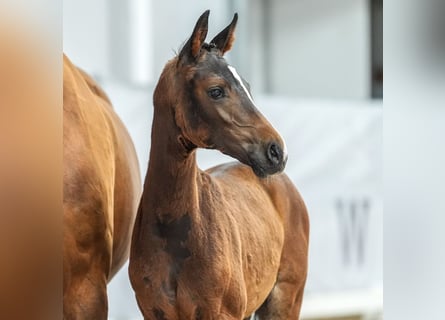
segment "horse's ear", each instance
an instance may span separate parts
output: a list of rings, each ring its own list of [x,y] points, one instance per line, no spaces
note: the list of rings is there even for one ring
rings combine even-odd
[[[210,10],[206,10],[199,18],[195,26],[192,34],[181,50],[179,57],[181,61],[185,58],[189,58],[196,59],[200,52],[202,45],[204,42],[207,35],[208,29],[208,19]]]
[[[231,22],[226,28],[213,38],[213,40],[209,43],[213,43],[221,52],[223,54],[231,49],[232,46],[235,39],[235,35],[234,34],[238,18],[238,14],[236,12]]]

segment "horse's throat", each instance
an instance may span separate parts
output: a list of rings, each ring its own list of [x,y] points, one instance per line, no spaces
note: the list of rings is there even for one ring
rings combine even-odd
[[[149,207],[155,210],[157,215],[162,216],[177,217],[178,218],[189,212],[193,211],[197,208],[198,200],[199,169],[197,168],[195,151],[186,150],[179,134],[175,129],[155,122],[156,117],[153,124],[152,143],[150,154],[150,159],[144,188],[148,195],[147,199]]]

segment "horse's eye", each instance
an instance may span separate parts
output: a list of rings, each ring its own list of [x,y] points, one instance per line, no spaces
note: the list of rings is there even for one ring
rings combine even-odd
[[[216,100],[222,98],[224,96],[224,92],[222,88],[218,87],[214,87],[214,88],[209,89],[208,94],[211,98]]]

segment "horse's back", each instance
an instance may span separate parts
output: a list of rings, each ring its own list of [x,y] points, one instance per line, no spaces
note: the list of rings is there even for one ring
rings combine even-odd
[[[64,290],[82,286],[81,282],[87,277],[93,288],[99,281],[103,287],[119,269],[127,259],[131,232],[140,192],[140,179],[137,158],[131,139],[123,124],[115,113],[106,95],[89,76],[75,67],[68,59],[64,57],[63,101],[64,187],[63,193],[64,215]],[[90,299],[98,298],[92,293]]]

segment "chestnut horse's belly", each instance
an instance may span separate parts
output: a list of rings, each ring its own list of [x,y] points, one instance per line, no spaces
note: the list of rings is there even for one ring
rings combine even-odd
[[[136,153],[130,137],[120,120],[117,117],[115,125],[119,134],[117,134],[115,146],[115,177],[114,181],[113,216],[113,256],[111,270],[111,278],[117,272],[128,259],[132,231],[141,193],[141,184],[139,166]]]

